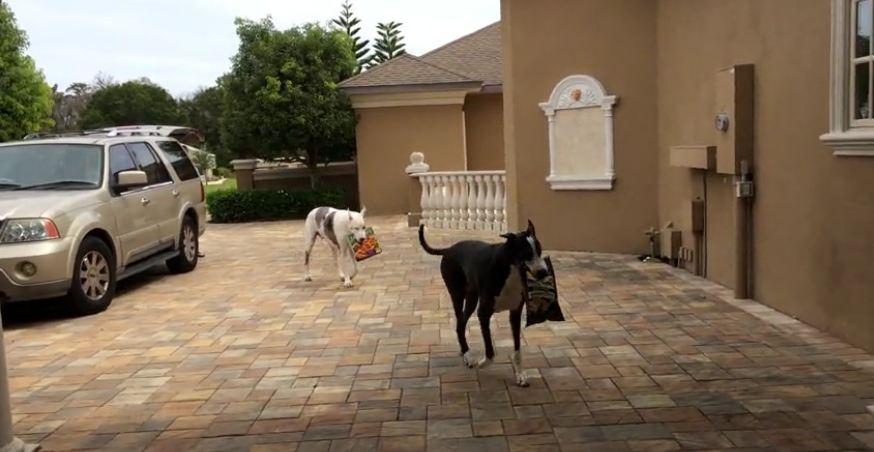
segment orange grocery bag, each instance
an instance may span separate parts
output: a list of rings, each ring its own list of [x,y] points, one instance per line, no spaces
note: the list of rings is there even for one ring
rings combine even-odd
[[[366,237],[364,241],[358,242],[352,234],[347,235],[347,239],[356,261],[362,261],[377,255],[382,252],[380,244],[372,228],[368,227],[366,230]]]

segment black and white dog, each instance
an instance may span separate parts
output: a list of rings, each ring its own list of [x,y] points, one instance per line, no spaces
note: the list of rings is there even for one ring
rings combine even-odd
[[[501,235],[506,241],[497,245],[475,240],[464,240],[444,249],[434,249],[427,244],[424,235],[424,226],[419,226],[419,240],[422,247],[429,254],[442,256],[440,268],[441,274],[452,301],[457,322],[456,331],[464,363],[469,367],[484,367],[492,362],[495,355],[490,328],[490,319],[494,313],[508,310],[514,343],[514,352],[511,358],[518,386],[528,386],[528,378],[523,369],[520,348],[523,287],[519,267],[531,273],[538,279],[543,279],[550,275],[542,255],[542,249],[535,233],[534,226],[529,219],[527,230],[519,233],[507,233]],[[477,312],[485,347],[485,357],[478,361],[472,357],[466,338],[466,325],[473,312]]]
[[[351,233],[359,243],[365,240],[367,235],[364,217],[367,207],[362,208],[361,213],[348,210],[341,210],[330,207],[318,207],[309,212],[305,222],[304,233],[305,265],[305,273],[304,277],[306,281],[312,281],[309,265],[312,251],[316,238],[321,238],[327,242],[331,249],[338,268],[339,277],[345,287],[352,287],[352,279],[357,275],[357,263],[351,246],[346,237]]]

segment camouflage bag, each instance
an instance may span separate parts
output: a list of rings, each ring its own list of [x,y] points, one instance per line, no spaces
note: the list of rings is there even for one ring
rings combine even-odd
[[[551,260],[548,256],[543,259],[546,263],[549,275],[542,280],[538,280],[528,271],[524,269],[519,270],[523,272],[522,279],[525,290],[524,294],[526,307],[526,328],[547,321],[566,321],[558,302],[557,288],[554,270]]]

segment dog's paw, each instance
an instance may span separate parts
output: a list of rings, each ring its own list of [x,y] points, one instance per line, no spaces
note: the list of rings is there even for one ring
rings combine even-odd
[[[493,363],[493,360],[485,357],[478,359],[469,351],[463,355],[463,361],[466,366],[471,369],[478,368],[484,368],[488,366]]]
[[[477,367],[478,363],[476,359],[470,351],[469,351],[462,355],[463,359],[463,362],[465,366],[471,369]]]
[[[353,286],[353,282],[352,284],[351,280],[344,280],[343,283],[343,287],[346,288],[352,288]]]
[[[528,387],[529,385],[528,376],[524,371],[522,372],[517,372],[516,375],[516,384],[521,387]]]
[[[310,282],[312,281],[312,277],[310,275],[306,275],[304,278],[305,283],[306,282]]]

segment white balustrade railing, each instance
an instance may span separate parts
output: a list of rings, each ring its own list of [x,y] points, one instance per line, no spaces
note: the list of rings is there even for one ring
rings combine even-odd
[[[421,185],[421,198],[420,202],[422,218],[421,222],[429,227],[445,229],[468,230],[480,230],[506,232],[506,180],[505,171],[464,171],[460,172],[423,172],[411,175],[418,178]]]

